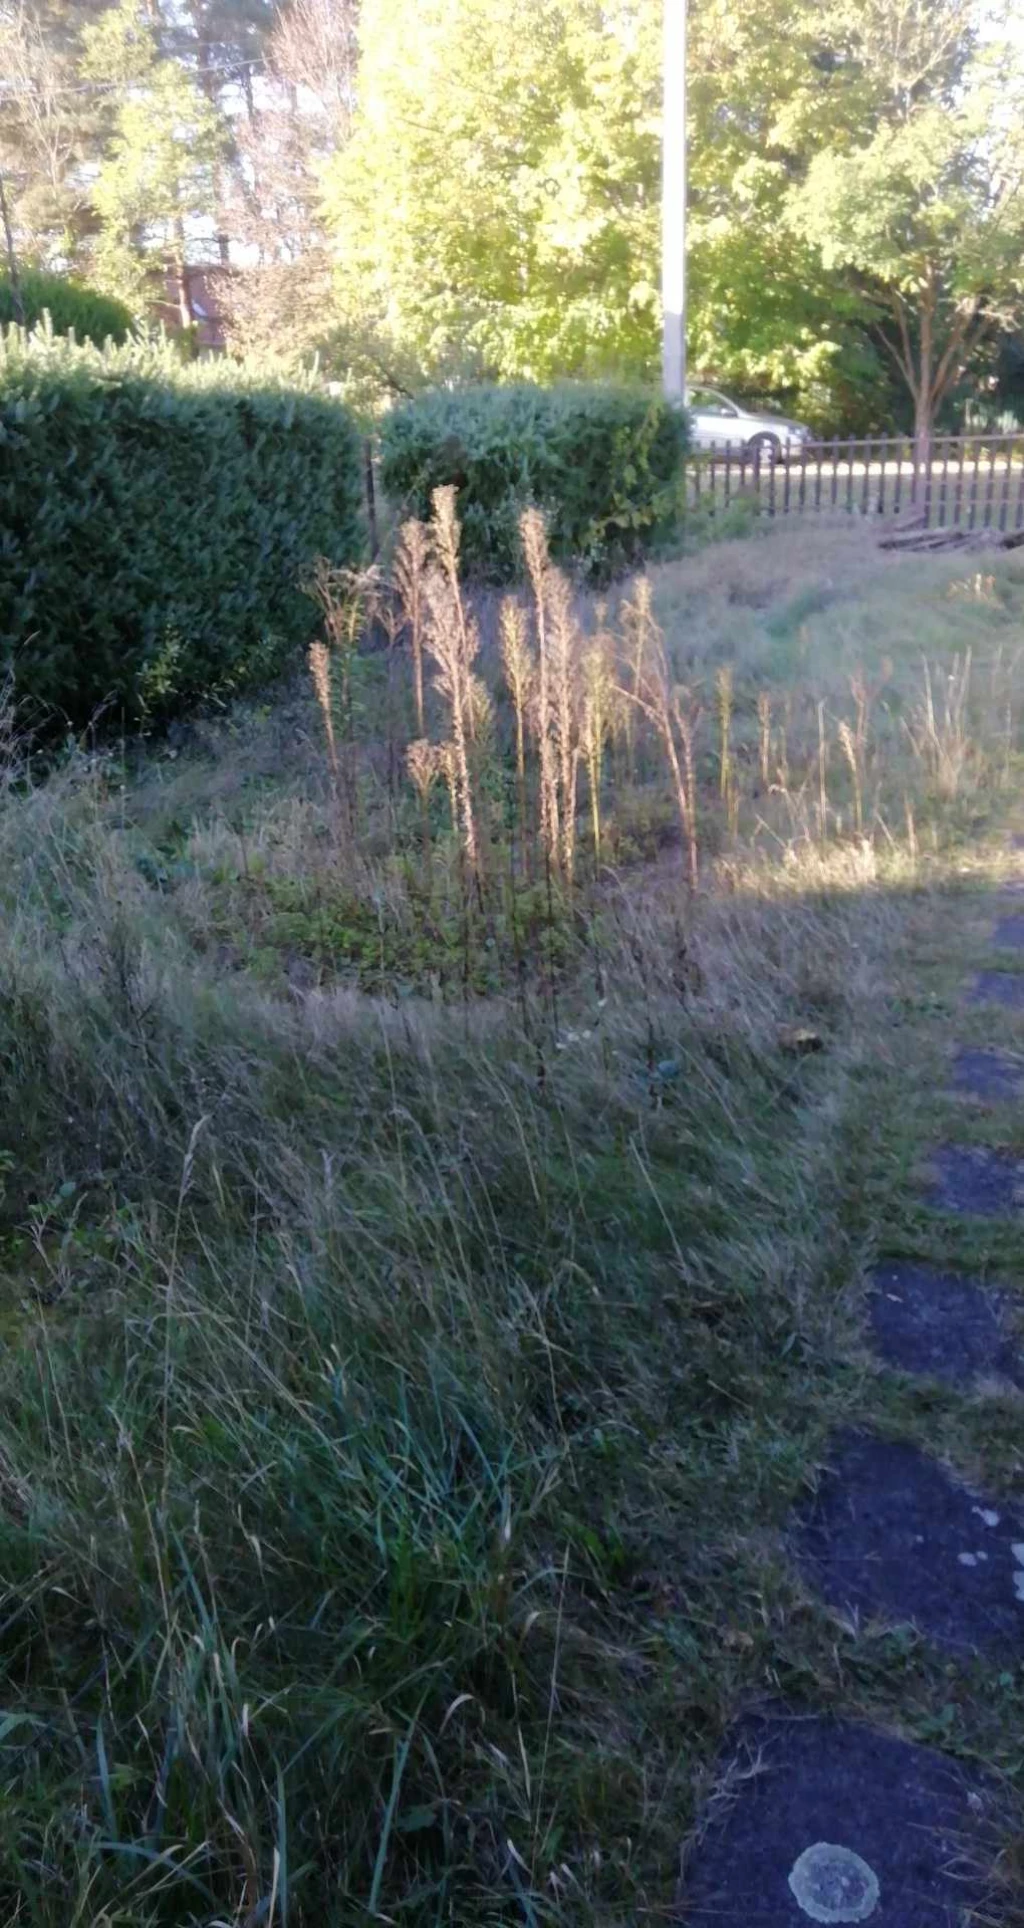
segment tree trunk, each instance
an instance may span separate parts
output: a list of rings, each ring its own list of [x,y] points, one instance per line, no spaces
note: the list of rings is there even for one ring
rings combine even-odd
[[[930,280],[920,311],[920,336],[918,376],[915,394],[915,456],[918,467],[927,476],[929,472],[934,406],[933,363],[934,359],[934,290]]]
[[[14,314],[16,321],[23,326],[25,322],[25,312],[22,297],[20,278],[12,227],[7,200],[3,173],[0,171],[0,208],[8,266],[8,276],[10,284]]]
[[[923,394],[919,391],[915,398],[915,460],[920,471],[927,476],[930,462],[933,428],[933,413],[931,396]]]
[[[174,273],[180,323],[183,330],[190,330],[194,323],[194,316],[189,271],[182,254],[178,254],[174,263]]]

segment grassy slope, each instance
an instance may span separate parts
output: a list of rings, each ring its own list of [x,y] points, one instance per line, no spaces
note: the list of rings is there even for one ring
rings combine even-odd
[[[327,902],[332,852],[312,707],[305,701],[135,774],[84,764],[0,805],[0,1050],[4,1095],[0,1251],[8,1344],[0,1364],[0,1562],[8,1724],[1,1731],[0,1917],[36,1924],[229,1922],[612,1923],[665,1915],[683,1841],[730,1717],[749,1696],[782,1691],[804,1705],[865,1708],[1015,1770],[1021,1710],[1015,1682],[947,1668],[907,1631],[840,1628],[794,1577],[781,1534],[839,1419],[873,1415],[1000,1485],[1019,1474],[1021,1404],[884,1380],[864,1350],[861,1279],[876,1250],[986,1259],[1013,1283],[1017,1235],[933,1231],[910,1201],[914,1162],[957,1110],[938,1098],[949,1011],[985,918],[974,892],[1003,861],[997,837],[1018,772],[1014,700],[1024,579],[1004,564],[991,582],[939,564],[887,566],[850,537],[799,533],[724,549],[661,573],[656,592],[688,680],[735,659],[742,804],[735,834],[707,807],[708,889],[691,915],[671,850],[607,883],[553,1005],[538,980],[521,1001],[499,970],[492,997],[445,1004],[430,960],[386,957],[380,1002],[333,982],[301,919]],[[893,663],[873,728],[870,843],[851,838],[849,790],[833,744],[826,781],[843,823],[823,847],[815,828],[817,703],[849,713],[848,674]],[[923,650],[941,667],[969,642],[975,651],[970,718],[939,745],[962,768],[953,798],[941,756],[913,755]],[[756,793],[756,692],[767,687],[788,731],[785,795]],[[303,878],[300,921],[267,928],[264,878]],[[386,909],[402,895],[381,839],[364,857],[371,899]],[[656,791],[635,801],[629,849],[649,853],[663,806]],[[827,1048],[804,1058],[785,1048],[788,1026],[813,1028]]]

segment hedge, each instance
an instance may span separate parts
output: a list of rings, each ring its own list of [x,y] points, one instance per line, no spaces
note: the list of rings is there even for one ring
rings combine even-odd
[[[260,681],[297,656],[312,633],[316,613],[299,586],[303,571],[318,552],[344,563],[357,560],[362,543],[360,440],[345,407],[313,390],[256,378],[225,362],[183,366],[168,345],[135,343],[99,349],[13,328],[0,335],[0,679],[13,674],[15,697],[81,726],[103,707],[120,722],[161,717],[194,701]]]
[[[427,516],[433,490],[444,483],[458,486],[465,561],[474,572],[499,580],[509,579],[518,569],[518,521],[524,505],[535,504],[548,513],[552,554],[592,576],[607,577],[635,564],[671,527],[678,512],[681,463],[686,444],[686,419],[681,410],[643,389],[565,384],[546,389],[524,384],[432,392],[399,405],[385,418],[381,433],[381,481],[398,513]]]
[[[54,334],[65,335],[73,332],[78,340],[101,346],[108,338],[119,344],[127,340],[133,329],[133,314],[124,303],[100,292],[73,278],[30,268],[23,268],[18,275],[21,315],[25,325],[32,328],[48,314]],[[9,275],[0,275],[0,324],[19,321],[18,304]]]

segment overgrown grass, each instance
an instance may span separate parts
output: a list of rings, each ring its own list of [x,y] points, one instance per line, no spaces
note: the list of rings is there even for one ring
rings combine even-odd
[[[480,792],[487,842],[482,892],[466,889],[465,853],[440,792],[432,796],[428,880],[418,810],[400,772],[407,717],[391,651],[353,660],[356,832],[325,755],[314,691],[299,687],[262,715],[240,712],[137,764],[77,754],[38,785],[13,760],[0,807],[0,1248],[6,1344],[0,1362],[0,1565],[4,1659],[0,1917],[24,1924],[616,1923],[670,1915],[683,1843],[729,1720],[751,1695],[863,1709],[1007,1770],[1017,1766],[1020,1688],[943,1664],[909,1631],[842,1627],[793,1575],[783,1529],[837,1422],[872,1415],[945,1451],[1006,1481],[1024,1461],[1019,1402],[891,1383],[869,1361],[859,1316],[865,1263],[923,1233],[906,1201],[936,1100],[929,1098],[976,887],[1000,866],[995,837],[1018,782],[1022,575],[1001,562],[987,590],[934,563],[892,565],[865,586],[865,546],[831,536],[816,557],[803,535],[742,543],[653,575],[653,602],[695,719],[701,882],[688,891],[673,796],[651,736],[612,745],[601,868],[547,878],[514,836],[514,754],[501,711]],[[497,622],[482,608],[482,674],[498,692]],[[732,665],[727,785],[715,677]],[[971,652],[964,702],[945,711],[946,680]],[[1005,1227],[987,1254],[1005,1268],[1021,1256]],[[768,782],[761,771],[765,699],[771,708]]]

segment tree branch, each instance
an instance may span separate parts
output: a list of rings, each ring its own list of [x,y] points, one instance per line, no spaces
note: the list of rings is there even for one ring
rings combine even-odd
[[[872,331],[888,353],[908,385],[913,389],[913,369],[904,358],[899,348],[891,341],[882,325],[878,325]]]
[[[964,365],[968,353],[958,354],[969,338],[972,325],[977,320],[980,303],[975,299],[969,310],[962,312],[955,320],[946,349],[940,361],[931,384],[932,406],[937,406]]]

